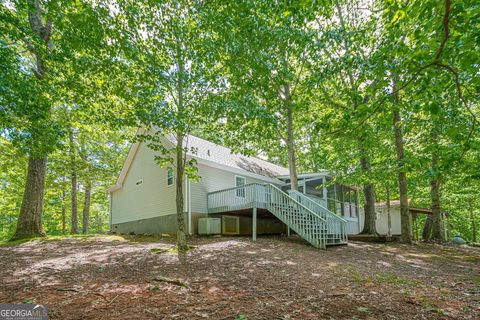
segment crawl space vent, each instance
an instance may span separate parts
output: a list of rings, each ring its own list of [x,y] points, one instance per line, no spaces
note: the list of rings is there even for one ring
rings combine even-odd
[[[228,235],[238,235],[239,233],[239,217],[233,216],[222,216],[222,233]]]

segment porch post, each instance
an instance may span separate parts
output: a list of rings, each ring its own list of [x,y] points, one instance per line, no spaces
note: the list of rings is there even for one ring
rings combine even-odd
[[[257,235],[257,210],[256,206],[253,207],[252,220],[252,240],[255,241],[256,241]]]

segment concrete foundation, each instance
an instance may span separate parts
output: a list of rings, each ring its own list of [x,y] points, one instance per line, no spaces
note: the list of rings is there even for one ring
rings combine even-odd
[[[170,215],[162,216],[116,224],[112,224],[112,232],[120,234],[169,234],[173,235],[176,234],[177,222],[177,216],[174,214]],[[198,219],[207,216],[206,214],[192,213],[192,234],[198,234]],[[188,232],[189,223],[187,214],[185,214],[186,231]]]
[[[119,234],[169,234],[173,235],[176,234],[176,215],[166,215],[157,217],[116,224],[112,224],[112,232]],[[277,234],[286,233],[287,231],[286,225],[279,220],[273,217],[259,217],[257,220],[257,234]],[[240,235],[252,235],[252,216],[243,216],[239,216],[239,225]],[[207,214],[196,213],[192,213],[192,234],[198,234],[198,219],[200,218],[207,217]],[[188,216],[185,214],[185,220],[187,231],[188,233]],[[216,214],[208,216],[212,217],[221,217],[221,214]],[[227,212],[225,215],[229,215]]]

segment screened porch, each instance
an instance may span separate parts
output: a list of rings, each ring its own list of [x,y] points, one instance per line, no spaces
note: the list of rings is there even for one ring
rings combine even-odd
[[[324,207],[328,208],[332,212],[340,216],[349,221],[349,226],[350,234],[358,233],[360,228],[359,223],[360,208],[359,201],[359,196],[357,188],[348,185],[340,184],[332,184],[332,178],[325,173],[317,173],[313,174],[300,174],[298,177],[299,192],[303,193]],[[289,177],[285,176],[280,178],[287,184],[281,188],[286,191],[291,188]]]

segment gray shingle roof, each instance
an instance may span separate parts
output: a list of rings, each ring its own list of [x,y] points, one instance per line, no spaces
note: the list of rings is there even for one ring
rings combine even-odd
[[[244,156],[240,154],[233,154],[231,149],[191,135],[190,135],[185,138],[185,144],[189,150],[188,155],[189,155],[195,158],[207,160],[223,165],[243,170],[272,178],[282,175],[288,175],[290,171],[286,168],[258,158],[249,156]],[[192,146],[197,152],[191,152]],[[175,141],[170,138],[173,143]]]

